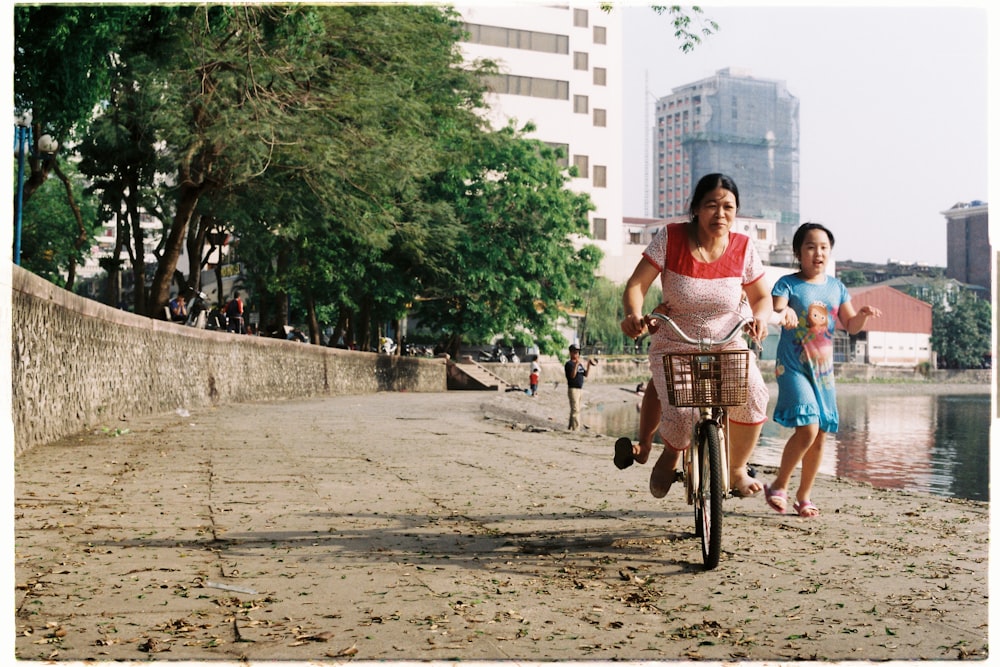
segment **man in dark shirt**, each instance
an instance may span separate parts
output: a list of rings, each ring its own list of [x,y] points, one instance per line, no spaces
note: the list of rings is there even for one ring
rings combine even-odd
[[[578,430],[580,426],[579,418],[582,401],[582,389],[590,368],[597,361],[589,360],[584,364],[580,357],[580,348],[574,344],[569,347],[570,358],[565,365],[565,373],[568,384],[568,393],[570,409],[569,423],[567,429],[572,430]]]

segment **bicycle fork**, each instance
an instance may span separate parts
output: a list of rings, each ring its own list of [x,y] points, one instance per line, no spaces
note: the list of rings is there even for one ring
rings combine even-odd
[[[729,440],[729,424],[724,409],[719,407],[699,407],[699,419],[694,423],[691,444],[684,452],[681,471],[677,481],[685,481],[688,504],[693,504],[701,490],[699,486],[702,478],[700,474],[697,452],[702,435],[701,431],[708,423],[718,426],[722,482],[727,495],[730,495]]]

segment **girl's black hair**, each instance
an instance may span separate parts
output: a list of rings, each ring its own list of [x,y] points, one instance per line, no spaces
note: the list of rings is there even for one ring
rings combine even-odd
[[[692,219],[696,219],[697,215],[697,211],[706,195],[717,188],[721,187],[733,193],[738,210],[740,203],[739,190],[733,179],[726,175],[721,173],[712,173],[704,176],[699,180],[693,193],[690,205],[690,214]]]
[[[830,244],[831,250],[834,246],[835,240],[832,232],[821,224],[809,222],[799,226],[794,235],[792,244],[794,256],[798,257],[806,235],[810,230],[821,230],[827,234]]]

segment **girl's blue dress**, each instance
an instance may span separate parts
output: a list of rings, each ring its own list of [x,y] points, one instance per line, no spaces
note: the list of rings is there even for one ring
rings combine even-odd
[[[778,345],[775,370],[779,393],[774,413],[775,422],[790,428],[819,422],[820,430],[831,433],[837,432],[839,417],[836,401],[833,367],[833,337],[840,306],[851,298],[842,282],[826,274],[822,283],[810,283],[794,275],[786,275],[779,279],[772,290],[772,296],[787,297],[789,306],[798,315],[798,326],[793,329],[782,329]]]

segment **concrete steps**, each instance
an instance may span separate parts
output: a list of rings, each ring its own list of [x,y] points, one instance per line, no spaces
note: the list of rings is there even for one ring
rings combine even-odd
[[[470,357],[465,357],[460,361],[448,361],[447,389],[454,390],[506,391],[510,384],[491,371],[484,365],[475,361]]]

